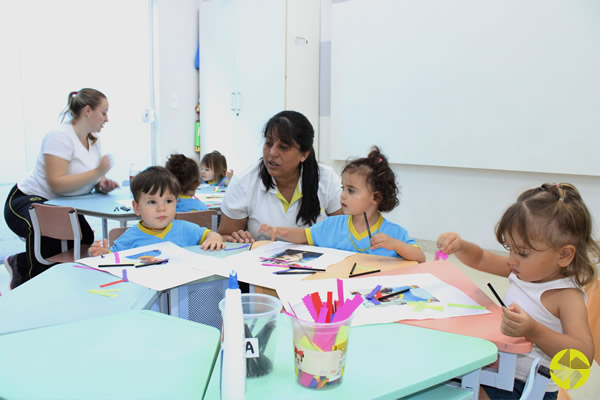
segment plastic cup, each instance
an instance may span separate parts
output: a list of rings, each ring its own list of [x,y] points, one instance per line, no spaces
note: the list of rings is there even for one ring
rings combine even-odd
[[[131,182],[136,175],[143,170],[143,167],[139,164],[134,163],[130,165],[129,170],[129,182],[131,185]]]
[[[291,317],[293,332],[295,370],[298,383],[306,388],[323,389],[335,387],[341,383],[345,367],[352,316],[339,322],[325,323],[318,323]],[[299,309],[300,305],[294,308]]]
[[[282,307],[281,301],[277,298],[266,294],[250,293],[245,293],[241,295],[246,342],[246,376],[249,378],[264,376],[272,371],[274,364],[276,349],[276,338],[274,333],[279,315]],[[219,308],[223,315],[225,299],[219,302]]]

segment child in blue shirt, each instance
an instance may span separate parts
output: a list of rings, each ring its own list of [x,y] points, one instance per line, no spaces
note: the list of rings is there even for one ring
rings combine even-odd
[[[202,180],[202,183],[212,186],[219,186],[226,187],[229,183],[233,175],[233,170],[228,170],[226,158],[219,151],[213,151],[206,154],[202,157],[200,164],[200,172]]]
[[[200,173],[198,165],[196,161],[181,154],[172,154],[167,161],[166,167],[178,180],[180,187],[180,193],[177,200],[176,211],[179,212],[202,211],[208,210],[208,208],[201,200],[194,198],[196,190],[200,184]]]
[[[342,185],[341,204],[344,215],[331,216],[306,229],[299,228],[274,227],[263,224],[258,230],[271,235],[274,241],[276,237],[298,244],[306,244],[364,253],[403,258],[420,262],[425,262],[425,256],[415,240],[410,237],[404,228],[385,219],[380,213],[392,211],[399,203],[397,198],[398,192],[394,172],[390,167],[386,158],[375,146],[367,157],[357,159],[349,163],[342,171]]]
[[[179,190],[179,184],[176,177],[164,167],[152,166],[135,176],[131,184],[131,189],[134,199],[132,203],[135,213],[143,218],[138,225],[127,230],[122,236],[117,239],[112,247],[108,249],[107,240],[97,241],[90,247],[89,252],[90,256],[96,256],[114,251],[119,251],[167,241],[182,247],[202,244],[202,249],[217,250],[225,248],[222,236],[215,232],[187,221],[175,220],[177,197]]]

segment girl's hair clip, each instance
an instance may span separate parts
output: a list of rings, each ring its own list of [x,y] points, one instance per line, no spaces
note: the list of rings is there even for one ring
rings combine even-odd
[[[377,164],[380,164],[383,160],[380,156],[377,160]]]

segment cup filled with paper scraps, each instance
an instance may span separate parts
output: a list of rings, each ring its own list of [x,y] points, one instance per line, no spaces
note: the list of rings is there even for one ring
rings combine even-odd
[[[338,279],[338,298],[334,301],[332,292],[327,292],[326,299],[321,297],[317,291],[303,297],[302,302],[292,307],[292,313],[285,313],[290,316],[292,323],[294,348],[295,370],[298,383],[307,388],[324,389],[336,386],[340,384],[344,372],[350,329],[354,311],[359,307],[363,300],[361,295],[357,294],[351,299],[344,300],[343,294],[342,281]]]

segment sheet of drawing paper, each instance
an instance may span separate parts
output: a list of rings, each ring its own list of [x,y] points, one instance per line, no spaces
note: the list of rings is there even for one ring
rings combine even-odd
[[[247,252],[243,252],[223,259],[224,264],[230,269],[234,268],[238,273],[238,280],[261,286],[272,288],[291,285],[309,276],[305,274],[287,275],[274,275],[273,272],[287,270],[286,264],[298,264],[299,266],[325,269],[331,265],[339,262],[354,253],[340,250],[304,245],[298,245],[285,242],[278,241],[262,246]],[[281,264],[281,267],[271,266]],[[262,264],[271,264],[268,267]]]
[[[184,249],[170,242],[165,242],[157,244],[150,245],[118,252],[120,263],[132,263],[139,264],[140,257],[149,256],[161,259],[169,259],[168,263],[137,268],[133,266],[127,267],[117,267],[103,268],[98,266],[105,264],[114,264],[115,260],[113,253],[107,255],[80,259],[76,262],[89,266],[102,269],[118,277],[122,277],[122,270],[126,268],[129,281],[156,290],[161,291],[192,282],[196,280],[215,275],[215,271],[222,272],[221,266],[222,260],[218,258],[194,253]]]
[[[363,296],[364,300],[360,307],[355,312],[352,325],[357,326],[369,324],[386,323],[409,319],[439,319],[462,316],[485,314],[490,312],[485,309],[478,309],[482,307],[459,289],[442,281],[430,273],[424,274],[414,274],[344,279],[344,295],[348,298],[352,298],[356,292]],[[299,304],[304,295],[317,291],[322,298],[326,298],[326,293],[336,289],[336,280],[328,279],[297,282],[296,285],[277,288],[277,293],[287,311],[291,312],[288,303],[294,305]],[[382,287],[374,297],[377,298],[410,287],[408,291],[381,301],[378,305],[366,298],[378,284]],[[298,313],[304,313],[301,307],[295,307],[294,311]]]

